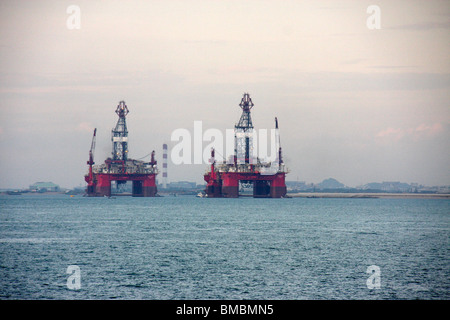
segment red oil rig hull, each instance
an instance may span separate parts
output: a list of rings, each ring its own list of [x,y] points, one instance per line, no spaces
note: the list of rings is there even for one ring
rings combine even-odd
[[[263,175],[259,173],[253,173],[219,172],[212,176],[210,172],[203,177],[207,184],[205,192],[208,197],[217,198],[221,197],[228,198],[235,198],[239,197],[239,185],[240,181],[251,182],[253,183],[253,197],[258,198],[282,198],[286,196],[287,190],[285,182],[285,173],[283,172],[272,175]]]
[[[85,180],[88,184],[86,195],[90,197],[104,197],[102,196],[110,197],[112,194],[112,181],[118,181],[123,182],[132,181],[132,197],[155,197],[157,194],[157,187],[155,181],[156,174],[113,174],[101,173],[93,175],[93,180],[89,180],[89,176],[85,176]]]

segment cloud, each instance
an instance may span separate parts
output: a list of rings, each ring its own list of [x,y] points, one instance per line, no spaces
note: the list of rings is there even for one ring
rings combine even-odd
[[[378,132],[375,136],[378,140],[400,141],[404,138],[412,138],[416,140],[423,138],[429,138],[434,137],[444,132],[444,126],[440,123],[428,124],[422,123],[415,127],[405,129],[399,128],[394,128],[390,127],[382,130]]]
[[[399,128],[387,128],[377,133],[376,136],[378,138],[386,139],[390,139],[396,141],[397,141],[404,137],[405,131]]]
[[[417,68],[420,66],[414,65],[377,65],[373,66],[369,66],[369,68],[376,69],[408,69]]]
[[[422,136],[432,137],[437,135],[444,131],[443,125],[440,123],[436,123],[432,125],[422,124],[421,124],[415,128],[409,130],[409,134],[413,135],[417,137]]]

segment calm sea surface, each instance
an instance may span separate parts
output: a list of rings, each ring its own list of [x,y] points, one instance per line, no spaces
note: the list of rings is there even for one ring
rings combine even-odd
[[[250,198],[228,199],[207,199],[190,196],[147,198],[118,197],[114,199],[40,195],[0,196],[0,299],[9,299],[450,299],[450,200],[428,199],[256,199]],[[67,268],[71,265],[79,266],[81,289],[69,289]],[[365,272],[372,265],[379,266],[380,289],[368,289],[367,281],[372,275]]]

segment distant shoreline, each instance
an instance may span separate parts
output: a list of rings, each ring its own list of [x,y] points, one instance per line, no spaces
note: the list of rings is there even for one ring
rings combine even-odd
[[[288,191],[286,198],[339,198],[364,199],[368,198],[375,199],[379,198],[390,199],[450,199],[450,193],[443,194],[433,193],[378,193],[374,192],[368,193],[348,193],[342,192],[344,193],[335,192],[337,193],[329,192],[311,192],[289,193]],[[35,193],[26,192],[14,194],[17,195],[32,195],[36,196],[45,195],[69,195],[83,196],[83,194],[70,194],[62,192],[53,192]],[[239,196],[245,197],[248,196],[252,196],[251,194],[245,195],[243,194]],[[0,192],[1,195],[7,195],[7,192]],[[114,194],[114,196],[121,196],[121,194]],[[125,194],[122,196],[132,196],[129,194]],[[171,194],[168,193],[163,196],[168,196]],[[178,193],[178,195],[182,195],[182,193]],[[191,196],[194,194],[186,194]],[[12,196],[13,194],[9,194]]]
[[[432,194],[410,193],[324,193],[317,192],[313,193],[288,193],[288,196],[292,197],[309,198],[375,198],[373,199],[380,198],[403,199],[450,199],[450,194]]]

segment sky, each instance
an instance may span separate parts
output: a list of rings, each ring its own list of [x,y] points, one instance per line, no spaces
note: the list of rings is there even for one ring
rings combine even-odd
[[[450,185],[450,3],[444,0],[416,1],[354,0],[332,1],[219,0],[149,1],[13,1],[7,0],[0,3],[0,188],[25,188],[37,181],[51,181],[65,188],[83,186],[93,129],[97,128],[95,161],[98,165],[111,154],[111,131],[117,120],[115,109],[120,100],[125,100],[130,112],[127,117],[130,158],[139,159],[154,150],[161,169],[163,143],[168,143],[170,150],[178,143],[170,139],[172,132],[182,127],[193,133],[194,121],[202,121],[202,128],[232,129],[241,115],[239,104],[243,94],[248,91],[253,101],[252,117],[255,129],[271,129],[278,117],[285,163],[290,171],[286,180],[316,183],[331,177],[351,187],[371,182],[396,181],[429,185]],[[201,183],[208,164],[175,165],[169,161],[169,182],[184,180]],[[72,4],[79,8],[79,28],[74,28],[74,11],[67,10]],[[368,22],[378,17],[381,28],[369,28]],[[379,17],[367,8],[372,5],[379,6]]]

